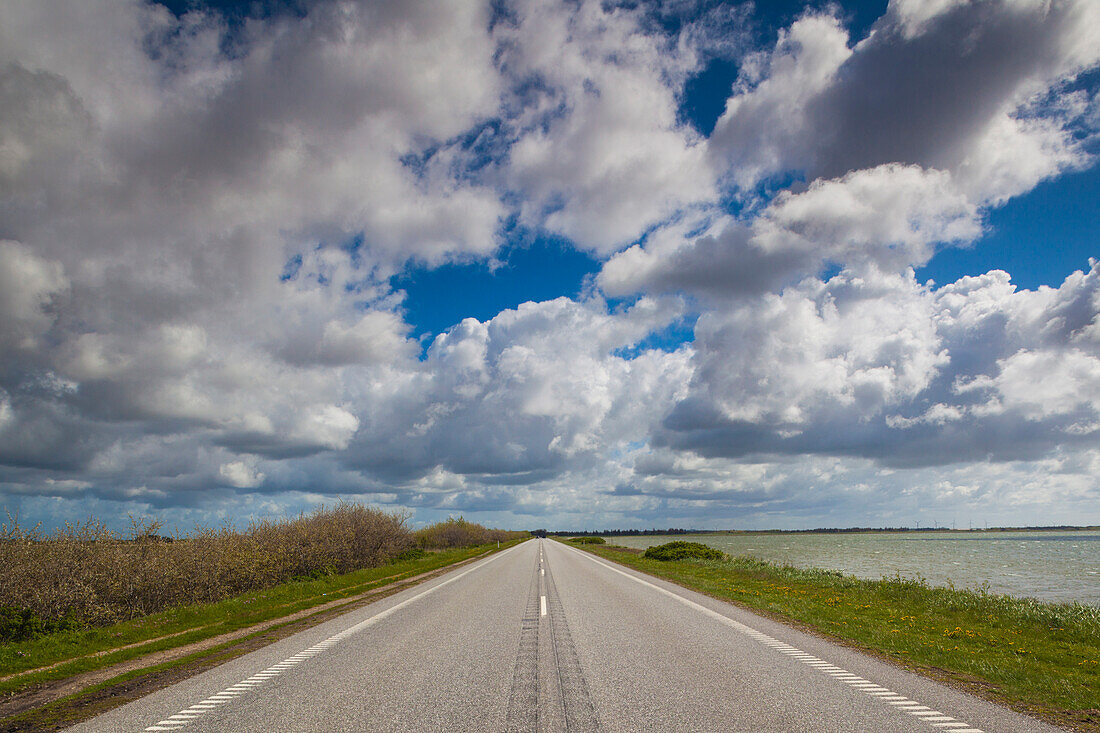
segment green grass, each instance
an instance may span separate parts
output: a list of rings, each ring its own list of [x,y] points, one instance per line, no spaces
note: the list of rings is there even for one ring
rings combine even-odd
[[[585,547],[594,554],[722,599],[794,621],[864,649],[871,650],[937,676],[951,678],[987,697],[1088,730],[1100,730],[1100,609],[1077,604],[1052,604],[977,591],[928,586],[923,580],[891,579],[863,580],[833,572],[780,566],[747,557],[719,560],[654,561],[631,549],[611,545]]]
[[[126,661],[153,652],[174,648],[286,616],[332,601],[348,598],[399,580],[444,567],[496,549],[495,545],[428,553],[421,557],[345,574],[291,582],[214,603],[183,606],[111,626],[65,631],[22,642],[0,644],[0,677],[19,675],[0,681],[0,694],[13,692],[45,681],[59,679]],[[59,663],[56,667],[44,671],[17,674]],[[501,549],[514,545],[516,541],[501,543]]]

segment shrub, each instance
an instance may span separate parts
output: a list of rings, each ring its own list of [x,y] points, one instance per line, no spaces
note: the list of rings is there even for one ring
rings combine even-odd
[[[423,549],[419,547],[413,547],[393,557],[389,562],[392,564],[417,560],[427,556],[428,553]]]
[[[59,619],[44,619],[39,616],[29,609],[6,606],[0,606],[0,642],[22,642],[46,634],[80,628],[84,626],[79,620],[70,615]]]
[[[581,536],[579,537],[574,537],[568,540],[569,542],[579,544],[596,544],[601,545],[606,544],[605,540],[601,537],[595,536]]]
[[[666,561],[689,559],[721,560],[726,556],[720,551],[697,542],[674,541],[661,545],[653,546],[647,549],[644,554],[644,558]]]
[[[504,542],[527,535],[525,532],[489,529],[481,525],[469,522],[460,516],[451,518],[423,528],[413,533],[418,546],[425,549],[444,549],[468,547],[496,542]]]
[[[118,534],[96,519],[70,524],[51,533],[22,528],[14,518],[0,527],[0,641],[16,641],[85,625],[105,625],[183,605],[212,602],[291,581],[303,581],[422,557],[427,549],[457,548],[515,539],[527,533],[491,529],[456,518],[412,533],[407,525],[407,516],[344,501],[294,518],[254,520],[243,533],[227,526],[218,529],[201,527],[186,536],[162,537],[160,522],[132,519],[130,531]]]
[[[160,523],[133,519],[130,532],[120,536],[95,519],[68,525],[49,534],[20,527],[14,519],[0,526],[0,635],[29,638],[76,624],[108,624],[187,604],[211,602],[296,579],[314,578],[382,565],[415,547],[405,516],[343,501],[291,519],[253,521],[246,530],[199,528],[186,537],[159,537]]]

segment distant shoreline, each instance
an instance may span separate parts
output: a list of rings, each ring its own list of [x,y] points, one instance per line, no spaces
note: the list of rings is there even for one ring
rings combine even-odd
[[[1028,532],[1099,531],[1100,526],[1042,526],[962,528],[938,527],[889,527],[879,528],[863,527],[799,529],[793,530],[773,529],[755,530],[733,529],[710,530],[704,529],[684,529],[676,528],[643,530],[639,529],[621,530],[545,531],[543,536],[572,536],[585,535],[609,537],[634,536],[654,536],[692,534],[759,535],[807,534],[872,534],[895,533],[965,533]],[[542,530],[533,530],[532,534],[538,534]]]

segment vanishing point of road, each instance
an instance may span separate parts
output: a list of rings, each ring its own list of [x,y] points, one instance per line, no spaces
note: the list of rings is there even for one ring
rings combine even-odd
[[[687,731],[746,732],[1035,733],[1057,729],[855,651],[710,598],[618,566],[556,542],[536,538],[339,617],[111,711],[69,730],[82,733],[182,731],[186,733],[396,731],[532,732],[537,731]]]

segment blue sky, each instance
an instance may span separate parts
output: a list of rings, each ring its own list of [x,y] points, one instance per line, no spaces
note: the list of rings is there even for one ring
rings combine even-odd
[[[1017,288],[1033,290],[1041,286],[1058,287],[1072,272],[1087,270],[1089,258],[1100,256],[1096,235],[1100,228],[1100,169],[1092,168],[1039,184],[1034,190],[990,211],[986,218],[986,233],[968,246],[943,249],[917,271],[918,278],[944,284],[968,275],[999,269],[1008,272]],[[599,260],[550,238],[526,242],[519,240],[498,254],[498,261],[449,264],[433,268],[413,264],[394,278],[393,285],[406,291],[407,319],[418,337],[438,335],[464,318],[488,319],[500,312],[526,302],[564,297],[573,298],[584,292],[585,284],[599,269]],[[690,342],[692,333],[681,329],[677,333],[678,342]]]
[[[1093,167],[1040,183],[1036,188],[988,211],[985,235],[964,247],[944,248],[917,272],[919,277],[946,284],[966,275],[1001,269],[1009,272],[1018,288],[1058,287],[1071,272],[1087,269],[1089,258],[1099,254],[1095,234],[1100,228],[1100,168]],[[495,260],[427,267],[411,264],[393,283],[407,292],[407,318],[418,336],[438,334],[468,316],[482,320],[527,301],[579,296],[587,279],[599,270],[599,260],[570,246],[570,242],[543,238],[523,230],[505,238],[505,247]],[[737,57],[717,56],[686,78],[678,102],[678,115],[702,134],[710,135],[740,71]],[[753,5],[750,22],[754,39],[760,44],[774,43],[776,34],[809,8],[821,8],[820,4],[797,2],[772,2]],[[886,2],[845,3],[842,15],[853,38],[863,38],[872,24],[886,12]],[[680,328],[676,333],[683,342],[691,341],[691,333]],[[1094,86],[1097,80],[1086,77],[1082,86]]]
[[[151,515],[178,527],[300,511],[345,497],[408,513],[417,524],[458,514],[499,526],[795,527],[905,524],[914,506],[930,507],[925,521],[1018,524],[1100,523],[1100,273],[1095,267],[1100,186],[1100,10],[1092,0],[894,0],[868,3],[568,2],[521,0],[423,3],[69,1],[0,9],[0,377],[0,507],[47,527],[73,518]]]
[[[600,262],[588,254],[572,248],[569,243],[550,238],[537,238],[527,242],[518,237],[516,242],[507,244],[494,260],[447,264],[432,268],[414,264],[393,278],[393,285],[405,291],[406,317],[417,336],[436,336],[465,318],[488,320],[504,309],[512,309],[524,302],[550,300],[559,297],[573,298],[579,296],[588,281],[598,272]]]
[[[1072,271],[1087,269],[1089,258],[1098,256],[1096,232],[1100,231],[1100,171],[1093,167],[1082,172],[1070,173],[1056,180],[1043,182],[1027,194],[1017,197],[990,212],[987,219],[987,233],[970,247],[945,249],[937,254],[918,274],[941,283],[951,282],[965,275],[1001,268],[1013,275],[1013,282],[1020,288],[1035,289],[1041,286],[1058,287]]]
[[[1034,190],[991,211],[986,218],[986,233],[968,246],[943,249],[917,271],[918,277],[946,284],[964,276],[1000,269],[1010,273],[1016,287],[1033,290],[1041,286],[1058,287],[1071,272],[1087,270],[1089,258],[1098,256],[1096,233],[1100,228],[1100,169],[1093,168],[1038,185]],[[407,317],[417,336],[439,334],[467,316],[482,320],[527,301],[579,296],[587,280],[599,270],[599,261],[560,242],[541,240],[531,243],[518,243],[504,252],[500,262],[450,264],[432,268],[414,265],[394,279],[395,286],[406,290]],[[691,333],[681,333],[681,340],[690,341]]]

